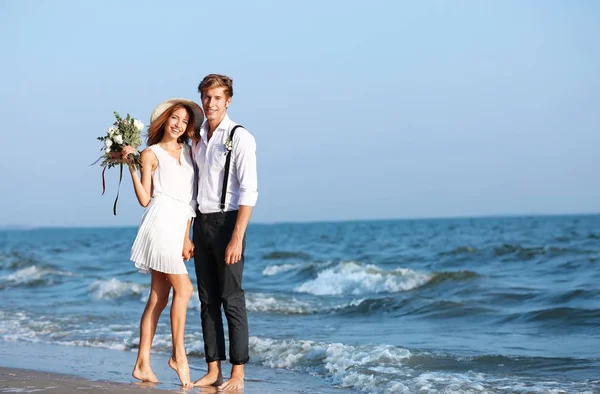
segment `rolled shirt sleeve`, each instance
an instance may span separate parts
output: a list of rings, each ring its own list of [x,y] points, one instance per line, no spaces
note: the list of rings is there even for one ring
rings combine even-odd
[[[196,217],[197,202],[194,200],[192,201],[191,201],[189,205],[188,218],[190,220]]]
[[[255,139],[248,131],[243,130],[247,132],[236,133],[237,144],[234,143],[234,153],[236,157],[235,165],[239,183],[239,192],[238,205],[255,206],[257,201],[258,195],[257,165],[256,156],[256,144]]]

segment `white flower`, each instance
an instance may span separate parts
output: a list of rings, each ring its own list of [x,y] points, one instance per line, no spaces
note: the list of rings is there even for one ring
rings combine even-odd
[[[119,134],[114,137],[114,142],[117,144],[123,144],[123,139],[122,135]]]
[[[133,124],[135,128],[139,131],[143,130],[144,126],[144,124],[140,121],[137,119],[133,119]]]
[[[105,146],[107,150],[108,151],[112,145],[113,143],[113,141],[109,138],[108,138],[103,142],[105,142]]]
[[[109,127],[107,130],[107,133],[111,138],[117,130],[117,128],[115,127]]]
[[[110,151],[112,150],[108,147],[104,150],[108,153],[112,152]]]

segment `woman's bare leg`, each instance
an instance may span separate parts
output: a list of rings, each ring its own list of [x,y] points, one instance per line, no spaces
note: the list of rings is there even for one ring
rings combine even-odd
[[[152,270],[151,288],[148,300],[140,322],[140,341],[136,363],[132,373],[133,377],[145,382],[159,382],[152,370],[150,362],[150,352],[158,321],[161,313],[167,305],[171,285],[164,273],[162,273]]]
[[[169,274],[167,276],[173,288],[173,296],[171,308],[171,325],[173,348],[172,356],[169,360],[169,366],[176,371],[178,375],[183,387],[191,387],[190,374],[184,342],[184,335],[188,305],[193,292],[193,286],[187,274]]]

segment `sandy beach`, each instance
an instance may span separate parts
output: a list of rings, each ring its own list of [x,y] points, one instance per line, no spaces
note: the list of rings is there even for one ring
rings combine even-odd
[[[50,394],[91,393],[103,393],[110,392],[127,393],[148,392],[152,390],[152,387],[147,385],[134,383],[126,384],[107,381],[93,381],[74,376],[54,373],[20,369],[8,368],[0,368],[0,391],[5,393],[10,392],[42,392]]]

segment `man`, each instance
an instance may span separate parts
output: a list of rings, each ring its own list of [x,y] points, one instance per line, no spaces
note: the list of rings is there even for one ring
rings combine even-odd
[[[195,266],[199,296],[201,303],[201,317],[206,359],[208,366],[207,374],[195,382],[196,386],[216,385],[221,390],[239,390],[244,388],[244,364],[248,362],[248,327],[244,293],[242,286],[246,229],[257,198],[256,144],[254,138],[247,130],[230,120],[226,112],[233,95],[232,79],[224,75],[210,74],[203,79],[198,87],[206,120],[201,128],[199,140],[193,144],[193,156],[197,169],[197,215],[194,221]],[[223,382],[221,362],[226,359],[224,332],[221,311],[221,305],[225,313],[229,334],[229,355],[232,366],[230,379]]]

